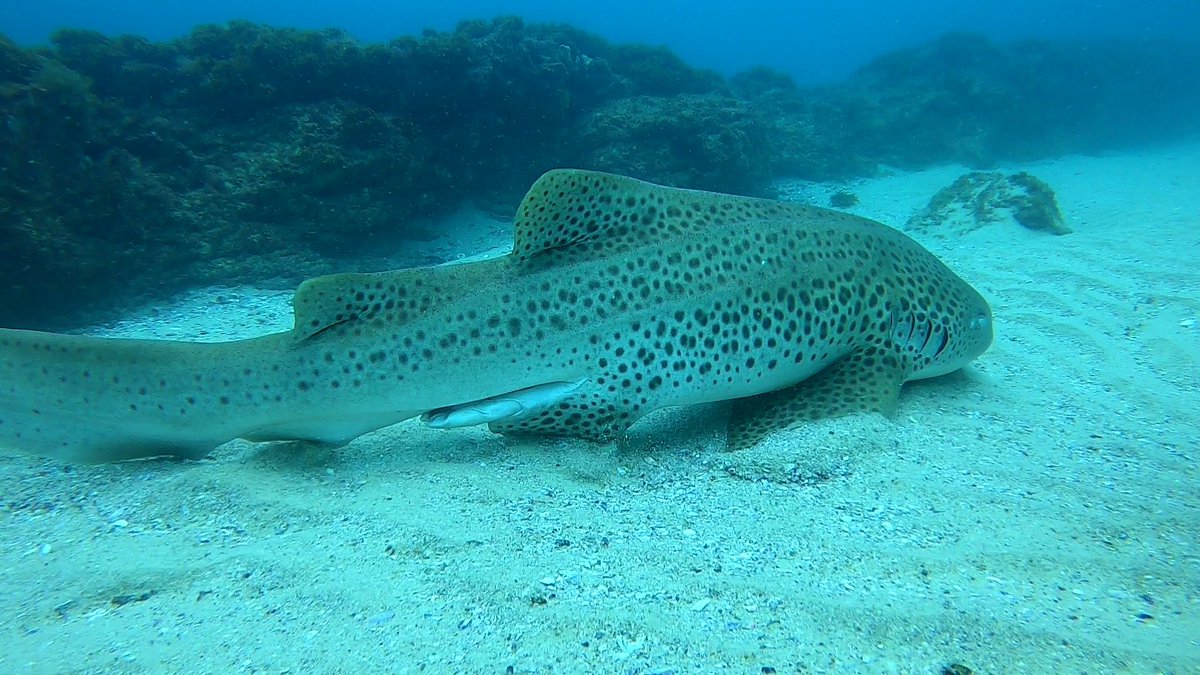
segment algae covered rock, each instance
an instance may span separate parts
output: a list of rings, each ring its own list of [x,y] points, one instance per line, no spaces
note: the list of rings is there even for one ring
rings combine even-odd
[[[844,189],[840,189],[829,196],[829,204],[832,208],[841,209],[846,209],[854,207],[860,203],[859,197],[854,193]]]
[[[677,186],[745,194],[763,194],[768,185],[771,148],[767,125],[749,106],[732,97],[718,94],[665,97],[638,96],[618,100],[602,107],[582,120],[576,133],[576,164]]]
[[[147,172],[134,155],[112,142],[124,119],[121,111],[93,94],[91,81],[56,60],[31,51],[22,51],[0,38],[0,116],[7,120],[0,132],[0,317],[8,325],[28,326],[49,320],[60,309],[120,293],[131,280],[150,266],[168,269],[187,253],[173,234],[178,195]]]
[[[1061,235],[1070,233],[1071,229],[1066,226],[1054,192],[1045,182],[1026,172],[1021,172],[1008,175],[998,172],[972,172],[963,175],[934,195],[927,206],[912,217],[907,224],[907,229],[926,230],[963,234],[993,223],[1013,221],[1027,228]]]

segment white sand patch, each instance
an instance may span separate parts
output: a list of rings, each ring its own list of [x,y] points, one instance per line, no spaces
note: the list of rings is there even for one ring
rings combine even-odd
[[[580,442],[512,443],[479,430],[435,431],[412,422],[371,434],[338,451],[232,443],[204,462],[148,462],[86,468],[9,455],[0,467],[0,631],[0,672],[340,672],[505,673],[933,673],[959,662],[979,673],[1195,672],[1200,664],[1200,389],[1200,268],[1200,144],[1130,156],[1078,157],[1021,166],[1055,188],[1073,234],[1063,237],[994,225],[954,239],[921,232],[921,240],[993,301],[997,344],[965,373],[907,387],[896,421],[863,414],[780,435],[748,453],[722,453],[720,406],[657,415],[622,445],[598,447]],[[223,289],[224,302],[185,303],[117,327],[123,334],[213,338],[287,329],[287,295]],[[899,225],[964,169],[948,167],[854,182],[860,213]],[[794,183],[791,194],[826,194],[832,187]]]

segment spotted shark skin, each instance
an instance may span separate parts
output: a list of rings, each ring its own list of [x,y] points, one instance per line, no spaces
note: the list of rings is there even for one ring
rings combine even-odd
[[[220,344],[102,338],[0,329],[0,446],[74,461],[95,462],[164,455],[199,459],[227,440],[308,440],[335,445],[414,416],[437,428],[486,423],[497,433],[612,438],[650,411],[664,407],[734,399],[731,446],[748,446],[770,431],[813,418],[857,410],[893,411],[903,382],[957,370],[987,349],[993,337],[988,302],[930,253],[896,230],[860,217],[806,205],[665,187],[606,173],[555,169],[535,182],[517,210],[513,252],[500,257],[468,263],[365,274],[337,274],[305,281],[294,294],[295,324],[291,331]]]

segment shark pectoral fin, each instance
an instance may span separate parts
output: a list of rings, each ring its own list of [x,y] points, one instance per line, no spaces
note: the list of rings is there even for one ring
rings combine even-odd
[[[568,398],[585,383],[586,378],[572,382],[550,382],[479,400],[432,410],[422,415],[420,419],[432,428],[455,428],[480,424],[509,422],[522,419],[543,411]]]
[[[810,378],[786,388],[733,401],[728,433],[728,449],[735,450],[749,448],[773,432],[785,429],[803,422],[838,416],[861,411],[892,415],[896,410],[901,387],[907,376],[907,370],[898,354],[875,348],[868,348],[851,353]]]

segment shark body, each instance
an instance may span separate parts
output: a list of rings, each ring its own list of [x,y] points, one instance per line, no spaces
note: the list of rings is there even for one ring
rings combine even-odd
[[[806,205],[663,187],[611,174],[556,169],[537,180],[517,210],[513,252],[478,262],[368,274],[339,274],[308,280],[295,292],[295,327],[289,332],[218,344],[96,338],[0,329],[0,446],[76,461],[107,461],[159,455],[199,458],[227,440],[309,440],[339,445],[372,430],[420,415],[432,427],[487,423],[498,433],[611,438],[657,407],[735,399],[730,444],[745,447],[772,430],[808,419],[856,410],[893,411],[903,382],[956,370],[984,351],[993,337],[987,301],[930,253],[902,234],[874,221]]]

